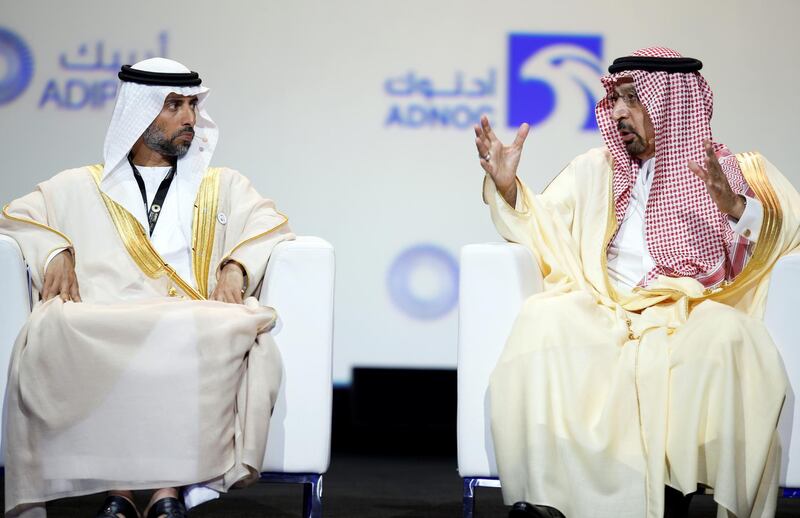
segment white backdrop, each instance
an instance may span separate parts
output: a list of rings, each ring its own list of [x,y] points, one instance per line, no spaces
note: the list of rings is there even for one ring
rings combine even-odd
[[[510,105],[526,100],[508,95],[511,84],[521,84],[522,75],[537,81],[543,98],[523,159],[521,175],[533,188],[542,188],[575,154],[602,142],[598,133],[582,130],[574,117],[583,120],[589,112],[585,93],[575,85],[597,89],[595,69],[639,47],[665,45],[705,62],[703,73],[716,93],[715,137],[737,151],[760,150],[800,185],[800,172],[791,160],[800,108],[797,94],[800,4],[796,0],[753,2],[741,1],[601,2],[510,0],[319,1],[159,2],[0,0],[0,200],[6,203],[62,169],[100,161],[117,65],[162,52],[199,72],[212,91],[208,109],[222,129],[214,164],[235,167],[251,178],[262,194],[275,200],[297,233],[319,235],[335,244],[337,260],[334,378],[347,384],[352,366],[455,367],[456,355],[455,269],[449,265],[463,244],[497,239],[480,198],[481,175],[468,118],[487,110],[505,140],[514,134],[506,123]],[[511,52],[528,53],[524,67],[508,66]],[[536,71],[547,49],[563,57]],[[30,50],[32,66],[21,65],[19,40]],[[423,244],[400,261],[393,277],[391,266],[404,251]]]

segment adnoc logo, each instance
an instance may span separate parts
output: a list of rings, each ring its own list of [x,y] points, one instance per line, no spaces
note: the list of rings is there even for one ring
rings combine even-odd
[[[7,29],[0,27],[0,105],[6,104],[14,100],[23,93],[31,81],[33,74],[33,57],[27,45],[19,36]]]
[[[585,131],[598,131],[593,108],[603,92],[599,79],[602,73],[602,35],[530,34],[509,34],[508,96],[508,125],[514,127],[524,122],[536,125],[552,118]]]

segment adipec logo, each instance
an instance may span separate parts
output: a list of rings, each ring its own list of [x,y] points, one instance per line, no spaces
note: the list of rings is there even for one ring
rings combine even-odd
[[[602,73],[602,37],[597,35],[535,34],[509,34],[508,97],[508,126],[515,127],[524,122],[536,125],[552,118],[567,124],[574,124],[575,129],[587,131],[597,131],[594,108],[603,90],[599,80]]]
[[[26,90],[33,76],[33,59],[31,51],[24,41],[15,33],[0,26],[0,105],[6,104],[14,100]]]

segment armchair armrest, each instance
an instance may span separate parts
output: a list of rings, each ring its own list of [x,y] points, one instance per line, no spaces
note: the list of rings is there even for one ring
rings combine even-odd
[[[488,389],[489,377],[497,362],[513,324],[524,301],[533,294],[541,290],[541,274],[531,252],[521,245],[510,243],[484,243],[464,246],[461,251],[459,298],[458,375],[458,405],[457,430],[459,474],[463,477],[497,477],[497,471],[490,425],[490,409]]]
[[[324,473],[329,466],[332,401],[332,362],[334,274],[335,268],[333,247],[324,240],[314,237],[299,237],[295,240],[279,243],[274,249],[266,271],[260,299],[261,303],[275,308],[278,314],[278,323],[272,332],[283,359],[283,378],[271,421],[262,471],[289,473]]]

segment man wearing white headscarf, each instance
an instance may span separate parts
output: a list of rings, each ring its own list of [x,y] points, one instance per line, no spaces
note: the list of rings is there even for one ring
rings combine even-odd
[[[187,500],[190,505],[220,491],[256,480],[263,458],[270,414],[280,382],[280,357],[269,333],[277,318],[272,308],[258,306],[256,298],[272,247],[291,236],[286,219],[235,170],[208,167],[218,140],[218,129],[204,109],[208,92],[195,72],[172,60],[155,58],[122,68],[120,89],[104,145],[104,164],[64,171],[3,208],[0,232],[16,239],[29,265],[36,304],[15,345],[10,365],[5,420],[5,504],[7,516],[45,516],[44,501],[109,490],[109,495],[98,517],[137,516],[129,490],[155,489],[148,516],[184,517],[185,510],[176,488],[191,487]]]
[[[607,94],[596,106],[596,117],[606,145],[577,156],[541,194],[533,194],[515,175],[529,127],[523,124],[511,146],[501,144],[485,117],[476,129],[476,144],[485,176],[484,197],[500,235],[530,248],[543,274],[543,291],[525,301],[490,380],[493,437],[500,480],[511,517],[628,518],[686,517],[689,502],[681,496],[696,492],[698,485],[713,488],[719,517],[767,518],[775,515],[780,457],[776,428],[788,384],[781,359],[762,321],[770,272],[778,258],[800,247],[800,195],[777,169],[758,153],[734,154],[711,138],[712,92],[699,71],[703,63],[666,48],[652,46],[616,60],[602,78]]]

